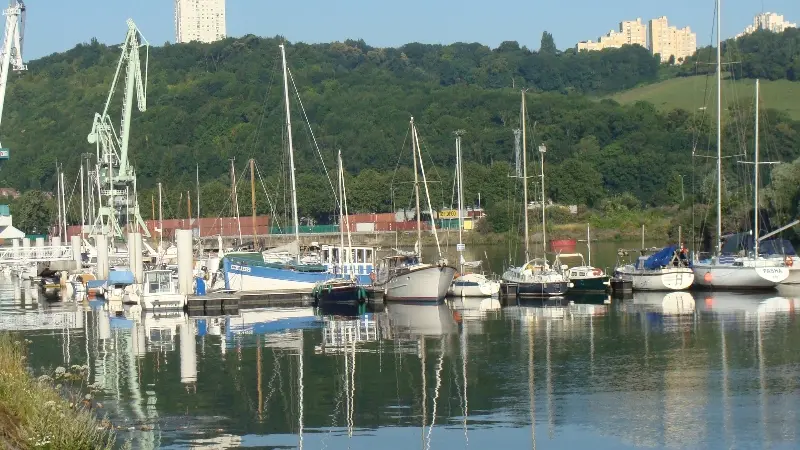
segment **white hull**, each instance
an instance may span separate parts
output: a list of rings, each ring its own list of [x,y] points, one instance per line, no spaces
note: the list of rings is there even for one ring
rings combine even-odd
[[[498,294],[500,289],[500,283],[495,281],[488,280],[484,275],[478,274],[466,274],[454,279],[448,291],[448,296],[461,297],[490,297]]]
[[[674,267],[651,270],[636,270],[629,266],[618,269],[618,271],[623,280],[631,281],[633,285],[633,290],[648,291],[678,291],[687,289],[695,282],[695,277],[692,269],[684,267]]]
[[[793,260],[793,265],[789,268],[788,272],[788,276],[785,280],[781,282],[781,284],[794,285],[800,285],[800,266],[797,265],[800,264],[800,262],[796,256]]]
[[[181,310],[186,306],[187,300],[187,296],[176,293],[162,293],[160,294],[145,294],[143,295],[133,294],[129,296],[129,300],[136,302],[144,310],[152,311],[153,310]]]
[[[695,286],[708,288],[744,290],[772,289],[789,277],[789,268],[769,264],[765,264],[736,266],[724,264],[695,264]]]
[[[316,283],[261,277],[235,273],[228,273],[230,289],[236,291],[297,291],[301,292],[306,291],[311,292],[316,284]]]
[[[422,265],[412,268],[406,272],[392,277],[383,285],[377,285],[384,288],[384,295],[386,300],[403,301],[437,301],[445,298],[452,282],[455,272],[453,267],[446,266]]]

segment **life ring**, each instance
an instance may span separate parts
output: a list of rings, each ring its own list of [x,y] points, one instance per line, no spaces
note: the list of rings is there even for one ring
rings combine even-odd
[[[598,276],[602,275],[602,270],[598,268],[594,268],[596,269],[593,269],[593,275]]]
[[[793,261],[792,257],[788,256],[786,256],[784,260],[786,266],[788,267],[792,267],[793,265]]]

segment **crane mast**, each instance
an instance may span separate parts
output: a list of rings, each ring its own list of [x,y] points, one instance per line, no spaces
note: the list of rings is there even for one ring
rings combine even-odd
[[[145,236],[150,237],[150,233],[140,214],[136,186],[136,174],[129,161],[129,151],[131,120],[135,95],[138,110],[143,113],[146,109],[146,91],[149,54],[149,44],[131,19],[127,19],[128,30],[125,41],[121,46],[121,54],[113,81],[102,113],[95,113],[92,129],[87,138],[88,142],[96,145],[97,167],[93,174],[97,179],[100,195],[100,202],[96,219],[90,231],[92,235],[105,234],[121,238],[126,227],[131,231],[136,231],[140,228]],[[123,83],[123,98],[119,134],[114,126],[110,114],[111,102],[122,79]],[[144,75],[140,54],[141,48],[145,48]]]
[[[0,55],[0,123],[2,120],[6,90],[10,68],[16,71],[23,71],[27,70],[27,66],[23,63],[22,56],[22,46],[24,34],[24,30],[26,6],[22,0],[10,0],[9,7],[4,10],[3,14],[6,18],[2,55]],[[9,154],[7,148],[0,150],[0,159],[7,159]]]

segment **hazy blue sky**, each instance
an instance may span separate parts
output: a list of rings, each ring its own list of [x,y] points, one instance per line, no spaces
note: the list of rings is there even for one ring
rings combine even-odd
[[[494,47],[504,40],[515,40],[533,49],[538,48],[542,30],[553,32],[558,49],[573,47],[578,40],[593,39],[613,28],[622,20],[640,17],[644,20],[666,15],[674,26],[689,26],[698,33],[698,45],[703,46],[711,42],[714,0],[513,0],[497,1],[475,0],[406,0],[397,2],[385,0],[319,0],[289,1],[267,0],[227,0],[228,34],[235,37],[250,33],[262,36],[283,35],[291,41],[318,42],[362,38],[372,46],[396,46],[415,41],[426,43],[478,42]],[[126,18],[132,17],[152,45],[174,42],[174,2],[170,0],[25,0],[28,7],[24,58],[29,60],[71,48],[94,37],[105,43],[119,43],[124,38]],[[763,11],[783,13],[789,21],[800,22],[800,0],[723,0],[723,36],[735,35],[751,22],[754,14]]]

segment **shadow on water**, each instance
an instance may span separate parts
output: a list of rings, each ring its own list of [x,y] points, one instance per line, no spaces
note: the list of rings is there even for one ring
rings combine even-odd
[[[701,293],[637,293],[624,301],[602,295],[505,302],[494,298],[454,299],[432,304],[338,305],[244,309],[233,315],[191,318],[183,313],[142,313],[129,308],[113,314],[104,302],[80,299],[51,303],[29,287],[10,282],[0,283],[0,329],[22,332],[30,342],[30,362],[35,371],[73,364],[86,364],[98,398],[123,441],[130,439],[134,448],[407,448],[516,447],[559,448],[665,448],[796,447],[799,442],[796,425],[800,412],[800,355],[794,346],[800,339],[797,317],[800,293],[784,290],[763,294]]]

